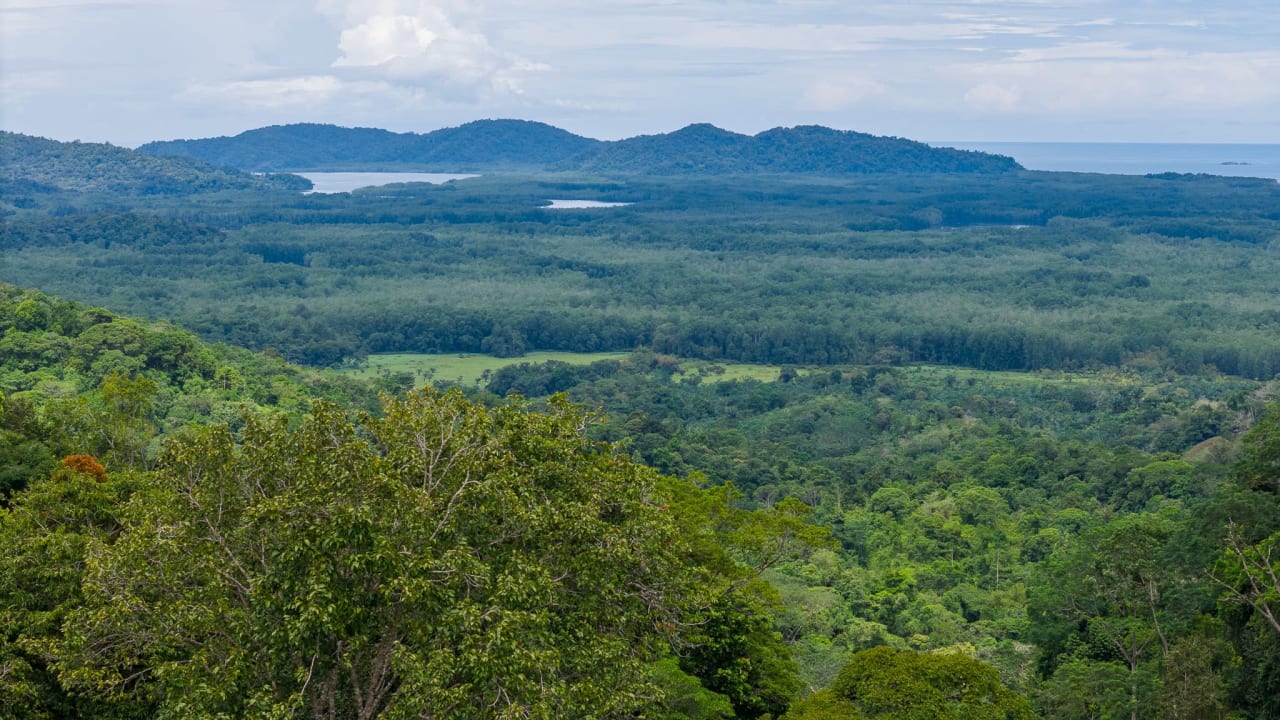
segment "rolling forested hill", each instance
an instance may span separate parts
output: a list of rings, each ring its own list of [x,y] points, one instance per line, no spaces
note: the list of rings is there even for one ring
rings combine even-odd
[[[247,131],[234,137],[151,142],[137,149],[148,155],[193,157],[212,164],[254,171],[324,169],[415,169],[434,168],[464,170],[501,168],[530,170],[554,165],[597,145],[599,141],[584,138],[542,123],[512,120],[475,121],[455,128],[447,128],[424,134],[391,132],[383,130],[315,124],[300,124],[268,127]]]
[[[232,137],[147,143],[139,148],[142,153],[194,157],[210,163],[251,170],[404,169],[443,171],[510,170],[546,170],[633,175],[787,173],[817,174],[950,172],[997,173],[1019,169],[1009,157],[928,146],[922,143],[817,127],[778,128],[752,136],[729,132],[709,125],[693,125],[672,133],[605,142],[581,137],[541,123],[512,120],[488,120],[420,134],[308,124],[261,128]]]
[[[129,195],[179,195],[233,190],[278,189],[295,191],[309,189],[310,183],[303,178],[286,175],[257,176],[229,168],[218,168],[204,162],[187,158],[151,156],[125,148],[95,143],[66,143],[9,132],[0,132],[0,195],[14,196],[27,192],[55,192],[61,190]]]
[[[704,124],[690,126],[668,134],[638,137],[599,145],[590,152],[561,163],[556,169],[607,174],[716,175],[791,173],[830,175],[881,173],[999,173],[1020,169],[1010,157],[933,147],[909,140],[881,137],[814,126],[772,129],[751,137]]]

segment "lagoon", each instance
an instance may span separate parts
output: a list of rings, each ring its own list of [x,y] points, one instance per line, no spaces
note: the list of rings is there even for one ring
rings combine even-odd
[[[544,209],[576,209],[599,208],[606,208],[628,206],[634,204],[629,202],[606,202],[590,200],[556,199],[551,199],[549,206],[543,206]]]
[[[313,187],[308,193],[332,194],[350,192],[356,189],[402,183],[424,183],[439,184],[455,180],[477,177],[472,174],[460,174],[413,172],[299,172],[295,174],[312,181]]]

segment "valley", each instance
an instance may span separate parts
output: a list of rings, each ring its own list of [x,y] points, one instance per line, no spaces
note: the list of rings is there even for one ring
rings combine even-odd
[[[925,145],[808,128],[743,136],[705,126],[602,145],[541,125],[489,122],[424,136],[299,125],[134,150],[0,134],[0,542],[0,700],[32,717],[305,716],[310,708],[372,708],[372,716],[495,717],[494,692],[531,716],[718,718],[936,717],[924,703],[955,677],[982,696],[955,695],[955,717],[1052,718],[1274,717],[1280,712],[1280,631],[1272,559],[1280,537],[1280,214],[1280,185],[1267,179],[1171,174],[1138,176],[1028,171],[997,155],[930,153]],[[477,170],[479,177],[305,194],[310,180],[278,170]],[[853,688],[891,704],[883,712],[832,698]],[[548,211],[549,200],[629,205]]]

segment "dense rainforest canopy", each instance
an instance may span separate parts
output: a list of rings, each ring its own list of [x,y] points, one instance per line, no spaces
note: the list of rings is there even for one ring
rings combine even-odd
[[[1280,716],[1280,592],[1274,559],[1280,536],[1280,415],[1274,298],[1275,182],[1207,177],[1111,177],[1063,174],[674,177],[490,176],[440,186],[400,185],[332,196],[299,195],[296,180],[262,179],[109,147],[3,138],[31,153],[0,189],[0,283],[0,708],[16,718],[292,717],[941,718],[1259,718]],[[516,355],[535,349],[628,351],[594,363],[514,363],[461,385],[391,371],[365,380],[314,365],[358,369],[366,353],[389,350]],[[635,202],[601,212],[543,210],[549,198]],[[744,380],[736,361],[771,364]],[[693,128],[707,142],[739,141]]]

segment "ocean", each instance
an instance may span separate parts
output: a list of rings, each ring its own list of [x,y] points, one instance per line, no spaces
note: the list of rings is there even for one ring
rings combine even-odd
[[[1026,168],[1036,170],[1139,175],[1168,172],[1271,178],[1280,180],[1280,144],[1224,144],[1005,142],[930,142],[932,146],[976,150],[1010,156]]]

